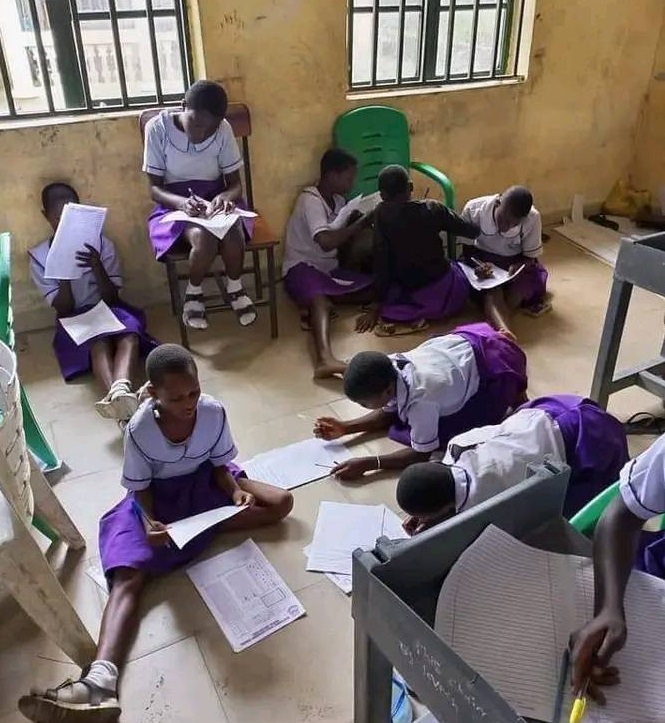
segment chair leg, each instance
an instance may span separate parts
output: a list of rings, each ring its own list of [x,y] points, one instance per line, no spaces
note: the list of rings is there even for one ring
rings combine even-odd
[[[276,292],[276,278],[275,265],[274,248],[270,246],[267,250],[268,291],[269,297],[270,320],[271,330],[271,338],[276,339],[279,333],[278,326],[277,301]]]
[[[70,547],[74,549],[83,549],[86,542],[55,494],[41,471],[31,458],[30,463],[31,476],[30,482],[34,497],[36,509],[42,518],[59,536]]]
[[[178,323],[181,341],[182,346],[189,350],[190,347],[187,328],[182,318],[183,302],[181,295],[176,264],[167,258],[166,264],[168,284],[171,301],[172,312],[176,317]]]
[[[263,287],[261,265],[260,251],[254,250],[252,251],[254,274],[255,293],[257,300],[262,300],[264,295],[263,292]]]
[[[96,645],[40,549],[38,544],[32,537],[27,527],[12,512],[13,540],[0,546],[0,581],[9,591],[23,609],[54,643],[79,666],[84,667],[94,660]]]

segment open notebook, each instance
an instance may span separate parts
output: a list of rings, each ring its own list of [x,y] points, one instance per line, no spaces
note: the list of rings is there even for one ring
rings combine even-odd
[[[562,655],[571,633],[592,618],[593,606],[593,567],[590,559],[545,552],[528,546],[490,525],[461,556],[446,578],[438,600],[435,630],[465,662],[477,671],[520,715],[552,722]],[[627,589],[626,610],[629,635],[627,646],[612,659],[621,671],[621,685],[605,689],[608,703],[604,709],[589,703],[584,721],[589,723],[655,723],[665,720],[665,653],[665,582],[643,573],[633,572]],[[562,719],[567,722],[572,702],[570,687],[567,683]]]

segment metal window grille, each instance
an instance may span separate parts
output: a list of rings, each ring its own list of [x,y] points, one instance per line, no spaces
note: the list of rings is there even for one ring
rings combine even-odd
[[[473,83],[495,79],[519,78],[518,70],[525,0],[348,0],[348,85],[351,90],[364,90]]]
[[[63,115],[150,107],[179,103],[192,78],[192,67],[185,4],[185,0],[1,0],[17,6],[0,14],[0,119]]]

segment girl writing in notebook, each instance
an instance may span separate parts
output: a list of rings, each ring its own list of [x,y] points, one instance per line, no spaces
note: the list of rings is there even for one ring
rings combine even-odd
[[[241,280],[246,238],[254,229],[250,219],[239,220],[221,240],[204,228],[185,221],[163,221],[165,215],[174,210],[183,211],[192,218],[211,218],[217,214],[231,212],[236,204],[242,204],[242,184],[240,174],[243,160],[231,126],[226,117],[228,102],[224,89],[213,81],[198,80],[187,90],[181,111],[163,110],[146,124],[145,133],[143,170],[149,178],[151,197],[157,203],[148,220],[149,234],[157,260],[162,259],[170,251],[181,247],[189,251],[189,277],[183,310],[183,320],[189,327],[202,330],[208,328],[202,284],[217,255],[221,255],[225,269],[226,294],[241,326],[249,326],[256,320],[256,309],[243,288]]]
[[[144,356],[157,345],[155,340],[146,333],[145,313],[121,301],[119,294],[122,282],[119,258],[111,241],[102,234],[98,244],[89,244],[77,254],[77,262],[83,272],[80,278],[69,281],[45,278],[46,261],[52,241],[52,237],[29,250],[31,278],[47,303],[55,310],[57,316],[53,347],[64,378],[68,381],[91,370],[105,395],[95,406],[100,416],[116,419],[122,426],[138,408],[138,401],[131,382],[140,355]],[[85,312],[103,300],[124,327],[123,331],[102,334],[79,345],[67,333],[59,320]],[[78,193],[69,184],[58,182],[47,185],[42,192],[43,214],[55,233],[66,203],[79,203]]]
[[[120,713],[117,689],[119,671],[139,620],[138,605],[145,584],[151,576],[165,573],[190,562],[205,549],[217,531],[210,528],[179,550],[170,543],[167,528],[169,523],[225,505],[248,505],[246,509],[221,524],[224,531],[249,529],[278,522],[290,513],[294,500],[289,492],[247,478],[233,462],[237,454],[225,409],[220,402],[201,392],[195,363],[190,353],[179,345],[165,344],[151,352],[146,363],[150,397],[140,408],[127,427],[122,479],[128,495],[101,519],[99,535],[100,558],[111,589],[102,621],[96,658],[76,682],[69,681],[55,688],[25,696],[19,702],[19,709],[28,719],[37,723],[105,723],[116,720]]]

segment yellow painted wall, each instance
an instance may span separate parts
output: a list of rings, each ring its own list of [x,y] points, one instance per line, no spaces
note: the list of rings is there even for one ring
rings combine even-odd
[[[626,173],[633,160],[636,129],[653,64],[663,13],[662,0],[538,0],[529,80],[521,85],[402,97],[383,101],[407,111],[411,126],[414,158],[431,162],[449,173],[456,183],[460,200],[519,182],[531,186],[543,212],[567,208],[574,193],[582,193],[588,201],[601,200],[617,177]],[[329,142],[334,117],[359,103],[346,100],[345,0],[198,0],[204,56],[209,76],[224,82],[232,99],[247,101],[253,111],[253,166],[257,204],[276,230],[282,228],[299,187],[315,178],[318,158]],[[85,198],[110,207],[108,231],[121,250],[130,300],[148,301],[165,295],[164,273],[151,259],[143,222],[150,205],[140,170],[140,147],[135,117],[0,132],[0,155],[3,171],[0,181],[0,225],[13,231],[15,304],[21,327],[43,321],[39,299],[29,288],[25,249],[48,230],[39,215],[38,192],[44,183],[59,177],[75,180]]]

